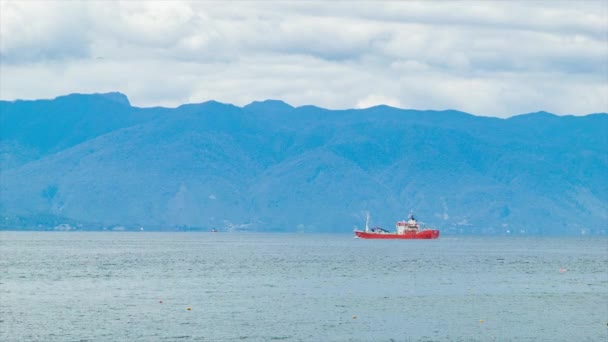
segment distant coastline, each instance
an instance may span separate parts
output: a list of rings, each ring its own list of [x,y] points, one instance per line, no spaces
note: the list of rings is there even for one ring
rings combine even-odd
[[[365,211],[371,211],[379,226],[390,226],[413,210],[447,235],[501,235],[524,231],[526,235],[606,235],[608,152],[608,113],[579,116],[559,116],[544,112],[519,115],[506,119],[478,116],[454,110],[437,111],[400,109],[382,105],[365,109],[331,110],[313,106],[294,107],[278,100],[259,101],[240,107],[213,101],[170,108],[133,108],[125,95],[118,93],[102,94],[71,94],[51,100],[0,102],[3,122],[0,126],[0,205],[1,229],[66,230],[123,230],[204,230],[213,227],[227,231],[349,232],[363,224]]]

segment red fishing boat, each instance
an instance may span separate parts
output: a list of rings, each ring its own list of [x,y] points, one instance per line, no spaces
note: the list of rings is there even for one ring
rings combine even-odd
[[[437,239],[439,236],[439,230],[425,228],[421,229],[417,221],[411,213],[407,221],[398,221],[396,224],[396,232],[391,232],[379,227],[369,229],[369,215],[367,219],[365,231],[355,230],[356,237],[366,239]]]

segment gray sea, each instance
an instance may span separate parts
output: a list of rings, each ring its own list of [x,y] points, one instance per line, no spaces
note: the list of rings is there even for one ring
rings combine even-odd
[[[0,340],[5,341],[520,341],[608,341],[608,238],[506,238],[442,237],[438,240],[398,241],[374,241],[353,239],[351,235],[227,233],[0,232]]]

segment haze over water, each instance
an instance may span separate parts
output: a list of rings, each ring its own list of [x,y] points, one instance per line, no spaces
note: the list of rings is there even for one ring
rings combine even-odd
[[[607,337],[608,303],[608,238],[442,238],[432,241],[369,241],[354,239],[348,235],[187,233],[97,233],[1,232],[0,240],[0,341],[129,341],[134,340],[227,341],[231,340],[260,341],[276,340],[303,341],[598,341]]]

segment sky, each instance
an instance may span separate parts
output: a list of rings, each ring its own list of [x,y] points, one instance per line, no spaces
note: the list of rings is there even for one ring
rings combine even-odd
[[[119,1],[0,1],[0,100],[51,98],[70,93],[90,93],[118,91],[126,94],[135,107],[174,106],[213,100],[242,106],[256,100],[279,99],[296,106],[311,104],[332,109],[364,108],[380,104],[413,109],[455,109],[479,115],[503,117],[542,110],[560,114],[584,114],[608,111],[608,1],[424,1],[342,1],[324,2],[302,1],[191,2],[171,1],[151,2]]]

